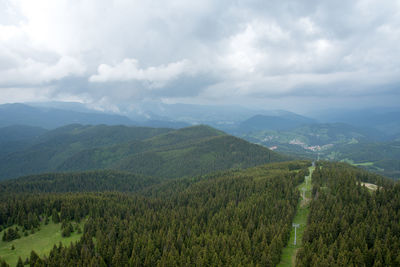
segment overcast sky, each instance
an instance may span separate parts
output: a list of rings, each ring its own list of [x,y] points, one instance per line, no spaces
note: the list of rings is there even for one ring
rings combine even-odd
[[[400,105],[400,1],[393,0],[359,1],[336,0],[316,1],[281,1],[186,0],[150,1],[118,0],[0,0],[0,103],[34,101],[79,101],[100,108],[117,111],[121,107],[134,108],[137,102],[160,101],[165,103],[240,104],[244,106],[302,111],[329,106],[351,107],[360,106]]]

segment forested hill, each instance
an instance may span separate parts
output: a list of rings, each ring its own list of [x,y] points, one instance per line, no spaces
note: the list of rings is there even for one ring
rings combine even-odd
[[[8,150],[13,152],[4,154],[0,154],[0,179],[11,178],[26,175],[53,171],[67,159],[76,153],[83,150],[98,147],[108,146],[122,143],[130,141],[141,140],[171,131],[172,129],[153,128],[141,127],[114,126],[98,125],[94,126],[86,125],[73,124],[48,131],[32,139],[26,140],[27,144],[13,148],[7,147]]]
[[[93,126],[69,125],[46,133],[36,138],[35,143],[15,152],[4,155],[0,158],[0,179],[13,178],[19,176],[49,172],[94,170],[105,169],[122,170],[147,175],[167,177],[174,177],[204,174],[219,170],[234,168],[245,168],[271,162],[287,160],[291,158],[268,150],[268,149],[228,135],[222,132],[207,126],[195,126],[177,130],[136,127],[116,126]]]

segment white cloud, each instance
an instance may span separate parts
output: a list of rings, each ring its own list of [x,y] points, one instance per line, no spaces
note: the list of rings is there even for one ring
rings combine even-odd
[[[51,45],[52,40],[58,40],[58,36],[62,34],[62,30],[57,36],[54,32],[47,30],[54,22],[47,19],[48,13],[52,13],[50,9],[55,8],[57,5],[50,5],[39,14],[40,8],[45,1],[39,1],[34,4],[30,1],[21,1],[15,0],[6,2],[7,9],[0,11],[0,15],[5,15],[12,16],[17,22],[13,24],[0,24],[0,87],[5,87],[9,88],[10,85],[22,85],[30,87],[48,83],[68,77],[73,76],[80,76],[85,74],[86,68],[85,64],[79,57],[69,53],[65,53],[61,50],[57,49],[58,45]],[[37,21],[43,22],[38,25]]]
[[[120,63],[119,63],[114,66],[110,66],[106,64],[101,64],[98,68],[98,74],[90,76],[89,80],[92,82],[102,82],[125,81],[129,81],[133,80],[149,82],[152,87],[161,87],[169,81],[175,79],[181,75],[191,72],[191,67],[188,60],[184,60],[167,64],[168,65],[153,66],[146,68],[140,68],[138,60],[134,59],[125,59]]]
[[[0,86],[3,85],[9,86],[14,84],[21,85],[32,85],[51,82],[51,81],[61,79],[73,75],[82,75],[85,71],[85,67],[80,62],[73,58],[63,56],[54,63],[50,63],[41,61],[37,61],[31,58],[20,59],[16,67],[0,70]]]

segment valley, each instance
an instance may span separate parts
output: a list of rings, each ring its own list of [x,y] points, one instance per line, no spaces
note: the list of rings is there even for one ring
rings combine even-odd
[[[392,137],[386,137],[383,133],[379,134],[378,130],[356,127],[341,123],[336,123],[332,124],[318,124],[304,125],[288,130],[267,130],[269,129],[239,134],[236,135],[251,142],[263,145],[275,151],[296,156],[302,158],[314,159],[315,160],[320,159],[346,162],[386,176],[398,179],[400,178],[400,147],[397,140]]]

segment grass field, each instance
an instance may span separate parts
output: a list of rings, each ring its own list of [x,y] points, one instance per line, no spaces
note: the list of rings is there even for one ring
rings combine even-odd
[[[295,217],[292,224],[299,224],[296,233],[296,245],[294,245],[295,231],[293,227],[290,235],[290,239],[288,245],[283,249],[281,257],[281,261],[278,265],[278,267],[284,267],[295,266],[295,260],[297,249],[301,247],[302,243],[301,241],[303,236],[304,231],[307,223],[307,219],[309,211],[309,203],[311,199],[311,192],[312,188],[311,179],[312,173],[315,167],[310,167],[310,175],[306,177],[304,182],[299,186],[299,190],[301,195],[301,201],[298,203],[297,210]],[[305,189],[305,195],[303,198],[303,189]]]
[[[14,240],[10,242],[6,242],[0,241],[0,257],[6,261],[10,266],[16,266],[19,255],[23,261],[28,257],[29,258],[31,251],[34,250],[38,255],[43,256],[49,253],[55,244],[63,243],[63,245],[68,245],[72,242],[79,240],[82,234],[72,233],[70,237],[65,238],[61,236],[61,223],[57,224],[50,222],[47,226],[42,223],[41,227],[40,225],[41,230],[27,236],[22,236],[21,238]],[[80,225],[81,229],[83,229],[83,221]],[[0,232],[0,237],[3,237],[3,232]],[[15,248],[13,251],[11,248],[13,244]]]

